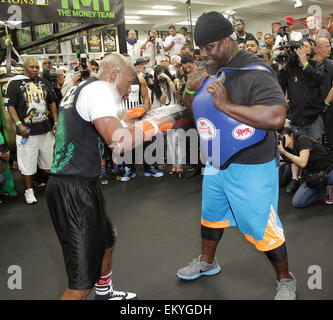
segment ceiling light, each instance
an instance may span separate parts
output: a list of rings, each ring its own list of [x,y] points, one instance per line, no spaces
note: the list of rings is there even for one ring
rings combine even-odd
[[[174,16],[181,15],[171,11],[148,10],[142,10],[137,12],[137,13],[141,15],[155,15],[160,16],[158,15],[168,16],[168,15],[170,16]]]
[[[176,7],[172,6],[157,5],[153,5],[155,6],[152,6],[152,9],[170,10],[176,9]]]
[[[229,16],[230,15],[234,15],[236,12],[233,10],[227,10],[226,9],[225,14]]]
[[[132,25],[139,24],[143,24],[145,23],[141,21],[143,20],[138,20],[132,19],[126,20],[125,18],[125,23],[126,25],[131,24],[131,25],[134,24]]]
[[[303,4],[301,0],[296,0],[295,4],[294,5],[295,8],[299,8],[303,6]]]
[[[140,16],[136,16],[132,15],[134,16],[125,16],[125,19],[133,20],[134,18],[134,20],[143,18]]]

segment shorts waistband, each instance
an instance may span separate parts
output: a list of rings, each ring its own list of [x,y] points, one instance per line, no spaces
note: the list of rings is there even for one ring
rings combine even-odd
[[[99,176],[90,178],[91,177],[85,177],[77,175],[64,175],[50,174],[50,176],[56,178],[65,179],[68,181],[76,181],[85,184],[93,184],[98,182],[98,177]]]

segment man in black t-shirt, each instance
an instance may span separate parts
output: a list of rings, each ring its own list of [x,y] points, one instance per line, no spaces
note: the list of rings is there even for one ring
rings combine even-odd
[[[8,83],[5,100],[5,106],[7,106],[11,117],[16,126],[16,136],[17,156],[19,168],[23,176],[25,185],[25,198],[27,204],[33,204],[37,202],[32,187],[32,177],[37,171],[37,164],[40,169],[48,172],[51,168],[53,155],[54,133],[57,127],[57,112],[54,93],[48,82],[38,76],[39,70],[39,65],[37,60],[33,58],[28,58],[24,64],[24,76],[20,75],[16,76]],[[51,124],[50,117],[52,118],[54,124]]]
[[[252,33],[245,32],[245,24],[243,20],[239,19],[235,22],[235,29],[237,36],[237,40],[236,40],[238,44],[243,43],[247,44],[245,43],[249,40],[256,40]]]
[[[195,118],[200,114],[196,122],[201,141],[212,141],[212,154],[216,153],[221,156],[234,149],[237,141],[250,139],[260,128],[265,131],[265,138],[258,143],[253,144],[230,157],[227,166],[217,166],[217,162],[207,163],[203,182],[201,231],[202,245],[201,255],[187,266],[178,270],[177,276],[182,279],[192,280],[204,275],[212,275],[218,273],[221,269],[214,257],[218,244],[222,237],[224,229],[237,225],[247,240],[254,244],[257,249],[265,253],[275,269],[277,278],[277,291],[275,299],[291,300],[296,298],[296,281],[293,275],[289,272],[284,233],[277,211],[279,189],[278,182],[277,139],[274,131],[282,127],[286,116],[286,102],[282,91],[272,71],[263,60],[243,50],[239,50],[231,23],[218,12],[204,13],[198,20],[195,29],[195,42],[200,48],[207,65],[216,65],[225,69],[225,78],[224,83],[220,80],[205,79],[210,75],[204,68],[198,68],[192,72],[187,82],[184,95],[184,101],[187,107],[192,109]],[[230,142],[223,143],[223,136],[230,136]],[[253,70],[239,70],[251,66]],[[203,101],[198,106],[196,101]],[[209,160],[209,154],[204,155]]]

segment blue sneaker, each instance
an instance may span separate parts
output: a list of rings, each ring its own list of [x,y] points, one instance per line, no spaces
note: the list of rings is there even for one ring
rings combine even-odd
[[[150,166],[149,171],[144,172],[144,175],[148,177],[148,176],[157,177],[157,178],[159,177],[163,177],[164,175],[164,173],[160,171],[159,171],[154,167],[156,166]]]
[[[136,177],[136,173],[132,171],[129,167],[125,167],[125,172],[123,176],[121,176],[119,180],[123,182],[126,182],[130,180],[135,177]]]

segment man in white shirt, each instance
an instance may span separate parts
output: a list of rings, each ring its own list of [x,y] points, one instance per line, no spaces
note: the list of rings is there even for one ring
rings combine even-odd
[[[154,68],[155,64],[159,64],[159,62],[163,55],[164,55],[163,44],[162,40],[159,37],[158,39],[158,35],[157,31],[153,30],[151,30],[146,40],[142,43],[141,48],[141,50],[144,50],[142,55],[150,58],[149,66]]]
[[[303,39],[303,34],[300,32],[294,31],[294,21],[293,17],[289,16],[287,16],[283,19],[285,20],[288,27],[287,27],[286,31],[290,34],[290,39],[288,40],[299,41]],[[277,35],[274,47],[273,46],[273,51],[275,51],[279,49],[279,45],[281,41],[287,41],[287,37],[285,35],[283,38],[279,35]]]
[[[137,37],[135,30],[131,30],[128,32],[127,45],[127,52],[131,58],[132,63],[134,64],[139,57],[140,59],[141,54],[140,52],[142,44],[142,41],[138,40]]]
[[[176,32],[176,30],[175,26],[171,26],[170,25],[169,30],[170,35],[165,39],[164,47],[164,51],[167,52],[169,51],[169,56],[171,57],[174,55],[180,54],[181,48],[184,46],[186,39],[182,34]]]
[[[309,34],[309,38],[316,40],[320,38],[326,38],[330,41],[331,40],[331,36],[328,30],[326,29],[319,28],[317,21],[316,16],[312,15],[309,15],[306,19],[307,27],[308,25]]]
[[[51,217],[62,248],[68,279],[68,286],[61,299],[81,300],[86,299],[94,287],[96,300],[130,300],[137,296],[133,293],[114,290],[111,277],[112,272],[113,250],[116,239],[116,232],[106,213],[105,201],[98,180],[102,150],[102,137],[108,147],[119,153],[124,150],[130,150],[145,141],[149,141],[159,130],[159,125],[163,124],[162,118],[137,121],[132,127],[122,123],[120,116],[122,99],[126,98],[131,92],[131,85],[135,77],[135,72],[123,56],[113,53],[102,60],[97,78],[93,77],[70,89],[60,104],[59,121],[59,131],[57,131],[54,152],[54,158],[51,171],[52,175],[49,180],[45,193]]]

